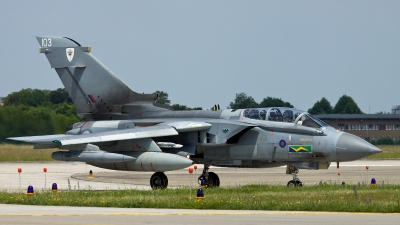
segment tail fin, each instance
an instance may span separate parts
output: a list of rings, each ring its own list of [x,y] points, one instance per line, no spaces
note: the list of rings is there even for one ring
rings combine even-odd
[[[40,45],[39,52],[45,54],[50,63],[51,67],[55,69],[79,113],[91,113],[95,114],[112,113],[120,113],[123,105],[129,103],[133,104],[152,103],[157,99],[157,94],[139,94],[133,91],[127,86],[90,53],[91,47],[83,47],[77,42],[72,39],[65,37],[56,37],[43,36],[36,37]]]

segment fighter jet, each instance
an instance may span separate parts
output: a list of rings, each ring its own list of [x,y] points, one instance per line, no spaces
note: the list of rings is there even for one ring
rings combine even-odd
[[[43,136],[15,137],[8,139],[33,143],[35,149],[57,148],[61,150],[52,153],[52,159],[64,161],[78,161],[102,168],[114,170],[154,172],[150,179],[151,188],[167,188],[168,180],[164,172],[186,168],[194,164],[204,164],[204,169],[198,180],[210,186],[220,186],[220,180],[217,174],[210,171],[210,166],[229,167],[260,168],[286,166],[286,173],[293,176],[286,186],[301,186],[302,184],[298,176],[299,169],[327,169],[332,162],[342,162],[356,160],[382,151],[361,138],[335,129],[324,122],[306,112],[293,108],[274,107],[262,108],[230,109],[220,110],[218,106],[211,110],[176,111],[157,103],[158,94],[140,94],[133,91],[91,54],[91,46],[84,47],[71,38],[42,36],[37,38],[40,45],[39,52],[46,56],[50,64],[56,71],[78,111],[78,116],[84,121],[69,125],[65,134],[60,134]]]

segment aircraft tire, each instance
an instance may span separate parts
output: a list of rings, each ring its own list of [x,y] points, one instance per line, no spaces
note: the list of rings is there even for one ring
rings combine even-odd
[[[207,187],[219,187],[220,185],[220,180],[217,174],[213,172],[208,172],[208,178]],[[198,179],[198,184],[201,185],[201,181],[203,180],[207,180],[205,178],[205,175],[201,175]]]
[[[208,182],[208,186],[215,187],[219,187],[220,185],[220,180],[217,174],[213,172],[210,172],[208,173],[209,177]]]
[[[287,183],[287,187],[292,188],[297,186],[297,182],[293,180],[291,180]]]
[[[166,175],[162,172],[157,172],[153,174],[150,179],[150,185],[152,189],[163,189],[167,188],[168,184],[168,179]]]

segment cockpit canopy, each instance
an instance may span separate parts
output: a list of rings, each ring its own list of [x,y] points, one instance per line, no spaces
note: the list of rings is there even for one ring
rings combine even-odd
[[[314,128],[319,128],[325,126],[329,126],[329,125],[308,113],[297,109],[292,108],[280,107],[271,107],[267,108],[257,108],[247,109],[243,110],[243,117],[251,119],[266,121],[285,122],[290,123],[294,123],[296,124]]]

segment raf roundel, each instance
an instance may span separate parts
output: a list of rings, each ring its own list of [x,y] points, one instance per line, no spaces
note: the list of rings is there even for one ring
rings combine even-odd
[[[282,139],[281,141],[280,139],[279,146],[282,148],[286,147],[286,141]]]

